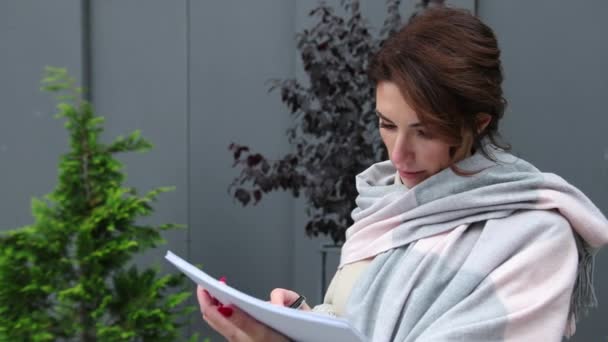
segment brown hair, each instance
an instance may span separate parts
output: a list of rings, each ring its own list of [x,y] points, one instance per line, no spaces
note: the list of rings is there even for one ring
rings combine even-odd
[[[372,82],[390,81],[397,85],[404,97],[416,112],[420,121],[437,137],[454,147],[451,151],[451,158],[472,149],[478,149],[487,157],[496,160],[481,142],[486,136],[491,144],[507,151],[511,146],[498,143],[498,123],[504,113],[506,105],[501,86],[503,79],[499,48],[493,31],[478,18],[466,11],[443,7],[437,7],[428,9],[416,16],[405,26],[386,40],[370,62],[368,73]],[[488,113],[492,120],[483,131],[477,133],[476,120],[478,113]]]

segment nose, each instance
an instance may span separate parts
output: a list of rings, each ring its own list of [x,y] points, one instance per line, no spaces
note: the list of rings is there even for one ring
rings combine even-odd
[[[402,170],[407,169],[409,165],[412,165],[415,158],[415,153],[411,141],[409,141],[408,136],[400,134],[396,138],[393,146],[392,153],[390,157],[395,167]]]

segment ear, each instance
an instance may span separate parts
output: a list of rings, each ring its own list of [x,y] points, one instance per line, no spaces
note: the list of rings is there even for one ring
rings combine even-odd
[[[477,134],[479,134],[484,131],[491,121],[492,120],[492,116],[487,113],[481,112],[476,115],[476,124]]]

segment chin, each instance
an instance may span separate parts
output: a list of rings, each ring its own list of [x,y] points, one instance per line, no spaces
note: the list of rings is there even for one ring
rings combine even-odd
[[[421,182],[404,182],[404,185],[409,188],[411,188],[420,183]]]

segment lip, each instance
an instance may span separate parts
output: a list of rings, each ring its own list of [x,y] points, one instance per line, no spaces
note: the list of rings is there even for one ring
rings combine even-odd
[[[417,178],[418,176],[422,175],[424,171],[412,172],[408,172],[399,170],[399,174],[402,178],[411,179]]]

